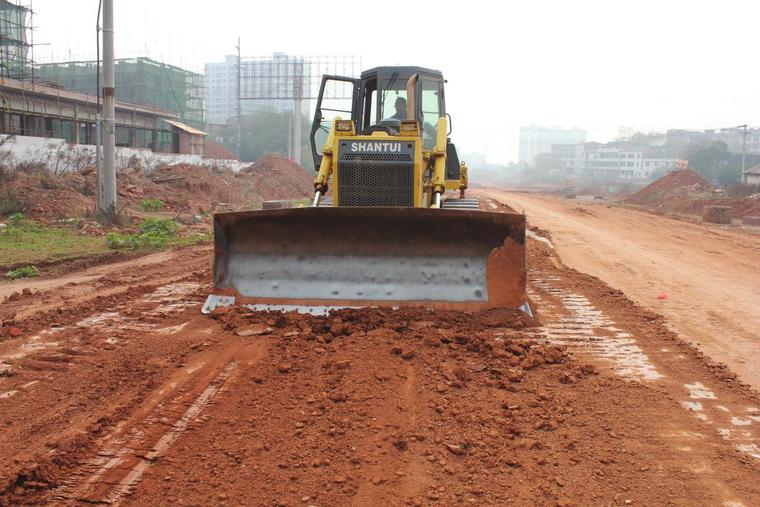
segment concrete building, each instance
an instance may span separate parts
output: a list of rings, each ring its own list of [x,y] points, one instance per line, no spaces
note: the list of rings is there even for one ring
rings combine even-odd
[[[675,159],[667,156],[665,146],[655,146],[643,147],[627,142],[615,142],[604,144],[596,142],[573,144],[558,144],[552,145],[551,150],[552,157],[558,161],[560,165],[561,175],[607,181],[626,180],[646,180],[652,177],[657,171],[664,172],[674,167]]]
[[[60,139],[70,144],[94,144],[97,107],[97,97],[56,87],[4,78],[0,78],[0,99],[2,103],[2,112],[0,116],[0,134],[19,136]],[[178,121],[178,115],[170,111],[116,101],[116,143],[118,147],[148,149],[158,153],[177,153],[204,156],[205,133]]]
[[[237,116],[237,57],[233,55],[227,55],[224,62],[205,64],[205,90],[206,120],[208,124],[225,125],[229,119]],[[241,114],[248,114],[253,111],[253,102],[244,100],[241,104]]]
[[[293,95],[296,80],[294,74],[300,63],[302,75],[306,61],[281,53],[274,53],[271,58],[243,59],[242,64],[240,109],[242,115],[249,114],[258,108],[267,107],[284,112],[292,112],[294,107]],[[227,124],[230,119],[237,117],[238,99],[238,58],[233,55],[227,55],[224,62],[205,64],[205,90],[206,118],[208,123],[222,125]],[[308,97],[311,91],[309,77],[306,73],[303,77],[302,85],[303,95]],[[308,111],[308,103],[302,110]]]
[[[533,165],[536,157],[540,154],[552,154],[552,145],[573,145],[586,142],[586,131],[576,128],[568,129],[539,127],[533,125],[520,128],[519,157],[519,162],[523,164]]]
[[[742,174],[742,183],[748,185],[760,185],[760,165],[744,170]]]
[[[624,142],[614,142],[605,144],[593,143],[585,143],[584,167],[579,173],[584,177],[592,179],[611,180],[647,180],[657,171],[665,171],[673,167],[676,159],[668,157],[664,148],[650,147],[641,148]]]
[[[204,128],[204,80],[203,75],[147,58],[132,58],[115,60],[115,86],[116,100],[128,103],[171,111],[183,122],[197,128]],[[36,66],[36,80],[51,82],[67,89],[91,95],[97,95],[97,61],[79,61],[44,64]]]

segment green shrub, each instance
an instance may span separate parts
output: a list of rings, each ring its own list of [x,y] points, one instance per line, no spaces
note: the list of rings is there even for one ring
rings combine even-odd
[[[165,205],[160,199],[147,199],[142,201],[140,206],[142,211],[159,211],[163,209]]]
[[[158,234],[172,237],[177,235],[179,231],[179,228],[177,224],[173,219],[165,218],[147,218],[140,225],[140,234]]]
[[[112,249],[135,249],[140,245],[136,235],[123,235],[117,232],[109,232],[106,237],[108,247]]]
[[[172,219],[150,218],[145,220],[140,224],[139,231],[134,234],[124,235],[117,232],[108,233],[106,238],[109,248],[116,249],[157,248],[162,248],[176,241],[179,235],[179,228],[176,222]]]
[[[14,270],[9,271],[6,276],[9,278],[14,280],[24,278],[35,277],[39,276],[39,270],[34,266],[23,266],[25,267],[18,268]]]

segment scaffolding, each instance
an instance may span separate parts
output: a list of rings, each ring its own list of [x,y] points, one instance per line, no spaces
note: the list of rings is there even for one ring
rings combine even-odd
[[[204,120],[204,79],[203,75],[147,58],[131,58],[129,59],[117,59],[115,63],[115,77],[116,99],[122,102],[158,108],[176,113],[183,122],[198,128],[203,128]],[[37,80],[55,83],[64,88],[92,95],[97,95],[97,61],[75,61],[67,62],[40,64],[36,66]]]
[[[18,0],[14,2],[7,0],[0,0],[0,77],[21,80],[27,80],[33,77],[32,47],[33,39],[33,14],[31,0],[24,2]]]
[[[269,101],[270,105],[279,111],[292,111],[289,157],[297,163],[301,163],[301,127],[305,100],[307,113],[313,112],[311,102],[318,97],[323,75],[340,75],[348,77],[358,77],[361,70],[361,57],[356,55],[308,56],[293,56],[275,52],[272,56],[243,58],[238,54],[236,93],[237,105],[238,126],[240,130],[240,119],[243,109],[243,102]],[[352,98],[352,91],[347,83],[342,83],[335,90],[331,90],[332,98]],[[238,139],[242,138],[239,131]]]
[[[316,99],[318,94],[322,76],[327,74],[357,77],[361,71],[361,57],[353,55],[335,55],[291,56],[276,52],[273,56],[240,58],[239,71],[238,99],[255,101],[262,100],[281,102]]]

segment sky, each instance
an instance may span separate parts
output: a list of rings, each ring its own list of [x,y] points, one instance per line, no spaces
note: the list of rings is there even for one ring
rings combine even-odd
[[[760,2],[737,0],[604,0],[520,0],[516,1],[472,0],[465,2],[416,0],[412,2],[325,2],[293,0],[268,1],[115,0],[116,57],[148,56],[202,72],[204,63],[224,60],[225,54],[233,54],[239,36],[243,56],[264,56],[276,51],[297,55],[361,55],[364,69],[380,65],[417,65],[441,70],[446,80],[447,111],[453,118],[452,139],[462,152],[483,152],[492,164],[518,160],[519,127],[532,124],[549,127],[579,127],[588,131],[588,140],[607,141],[614,139],[621,127],[645,131],[664,131],[670,128],[708,129],[760,123],[760,67],[757,55],[757,21],[760,17]],[[98,0],[34,0],[34,59],[42,61],[94,58]]]

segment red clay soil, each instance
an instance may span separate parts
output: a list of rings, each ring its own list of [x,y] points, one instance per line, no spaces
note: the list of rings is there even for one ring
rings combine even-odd
[[[117,174],[119,204],[126,215],[140,215],[140,204],[145,200],[159,199],[165,204],[164,211],[173,213],[190,215],[218,210],[251,209],[261,205],[264,200],[306,198],[313,192],[312,179],[302,167],[276,155],[268,155],[239,173],[221,169],[212,169],[182,164],[163,167],[149,174],[133,169],[125,169]],[[3,182],[0,188],[0,199],[17,201],[19,210],[39,221],[91,216],[95,205],[95,168],[88,168],[80,173],[68,173],[61,175],[52,175],[44,171],[16,172],[13,180]]]
[[[234,152],[225,146],[207,137],[205,144],[205,158],[224,160],[238,160],[238,159]]]
[[[223,309],[208,317],[198,311],[209,288],[210,247],[156,254],[120,265],[102,266],[55,280],[17,282],[32,289],[0,304],[0,320],[8,331],[0,341],[0,361],[11,369],[0,385],[0,504],[255,505],[545,505],[555,507],[600,505],[760,505],[760,462],[717,431],[753,432],[758,397],[674,336],[661,318],[637,306],[599,280],[565,268],[546,244],[529,242],[530,281],[540,323],[510,309],[476,314],[376,308],[342,311],[323,317]],[[553,331],[591,333],[613,360],[643,355],[663,377],[650,381],[637,379],[594,355],[596,341],[564,346],[547,337]],[[713,395],[691,400],[684,384],[699,386]],[[617,332],[629,333],[618,350],[608,336]],[[683,402],[699,402],[702,412],[689,412]],[[742,427],[731,426],[731,417],[751,422]],[[594,304],[584,321],[579,310]]]
[[[691,195],[708,193],[712,190],[712,186],[703,178],[691,169],[670,172],[627,198],[626,202],[633,204],[647,205],[654,206],[665,204],[676,198],[682,198]]]
[[[735,217],[740,218],[750,216],[760,215],[760,199],[744,198],[731,198],[716,196],[712,193],[713,188],[705,179],[692,170],[682,170],[669,173],[625,199],[623,203],[638,205],[660,212],[701,216],[704,206],[710,205],[729,206],[733,208]]]

